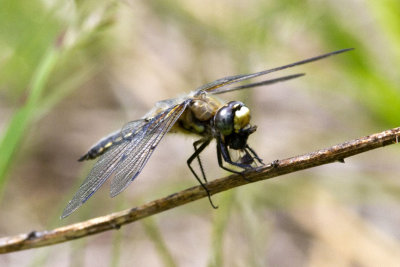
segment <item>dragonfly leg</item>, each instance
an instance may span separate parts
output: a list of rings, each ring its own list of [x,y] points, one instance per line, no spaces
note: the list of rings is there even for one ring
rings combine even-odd
[[[197,158],[200,170],[202,174],[202,176],[206,184],[208,182],[206,177],[202,163],[200,157],[199,153],[196,158]],[[197,151],[198,149],[198,145],[204,144],[205,143],[203,139],[202,139],[195,141],[193,144],[194,150]],[[211,142],[209,141],[206,146]]]
[[[257,160],[261,165],[265,165],[262,160],[252,148],[247,145],[246,144],[246,149],[245,147],[246,152],[250,151],[250,153],[252,156],[252,158]]]
[[[249,169],[253,167],[249,164],[241,163],[232,161],[227,148],[225,144],[220,141],[222,140],[217,139],[217,153],[218,163],[221,168],[227,171],[237,174],[241,175],[243,179],[249,182],[251,181],[245,177],[244,173],[227,167],[223,165],[223,161],[228,162],[226,163],[245,169]],[[249,155],[249,152],[245,150],[245,153],[251,157],[251,155]]]
[[[249,164],[238,162],[233,162],[231,158],[226,145],[219,140],[217,140],[217,149],[218,163],[221,168],[230,172],[239,174],[243,173],[229,168],[223,165],[223,161],[231,165],[239,167],[243,169],[250,169],[253,167]],[[252,158],[252,156],[245,150],[244,150],[246,154]]]
[[[195,171],[190,164],[194,161],[193,160],[197,158],[199,163],[200,168],[204,181],[207,182],[203,167],[199,156],[202,151],[208,146],[211,141],[211,139],[201,139],[193,143],[194,149],[195,147],[195,152],[191,155],[187,161],[187,164],[189,168],[197,180],[204,189],[206,192],[210,203],[213,208],[215,209],[219,208],[212,201],[210,192],[206,186],[201,180]],[[200,145],[199,147],[197,146]]]

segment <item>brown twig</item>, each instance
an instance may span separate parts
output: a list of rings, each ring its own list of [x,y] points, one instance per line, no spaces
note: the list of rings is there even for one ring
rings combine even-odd
[[[0,253],[4,253],[51,245],[99,233],[107,230],[118,229],[123,225],[199,199],[207,196],[201,186],[196,186],[185,190],[131,209],[96,218],[47,231],[36,232],[36,231],[0,239]],[[344,162],[345,158],[370,150],[399,142],[400,136],[400,127],[339,144],[326,149],[322,149],[314,152],[282,160],[278,160],[262,168],[256,170],[252,170],[246,173],[246,179],[239,175],[233,175],[215,180],[207,184],[210,193],[214,194],[249,183],[263,180],[309,168],[337,161]]]

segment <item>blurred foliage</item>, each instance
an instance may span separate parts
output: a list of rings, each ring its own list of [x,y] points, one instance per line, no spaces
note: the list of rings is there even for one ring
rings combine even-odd
[[[334,88],[360,110],[362,117],[347,116],[346,127],[359,120],[368,120],[368,129],[379,129],[399,126],[400,103],[400,31],[400,2],[396,0],[370,1],[243,1],[121,1],[22,1],[0,0],[0,106],[1,110],[0,169],[0,193],[13,189],[17,202],[23,199],[23,206],[38,210],[30,201],[40,184],[58,177],[34,180],[37,187],[26,190],[33,195],[21,197],[9,178],[36,152],[26,148],[30,136],[38,136],[40,126],[53,111],[62,118],[59,106],[78,100],[79,96],[102,97],[111,102],[109,95],[97,87],[107,80],[105,87],[112,87],[124,96],[113,93],[119,109],[139,108],[147,95],[154,103],[163,91],[151,95],[153,87],[179,88],[178,93],[193,88],[220,76],[255,71],[266,66],[272,67],[309,56],[353,46],[356,50],[327,64],[329,68],[313,88]],[[150,218],[133,234],[119,232],[106,241],[72,243],[72,250],[62,253],[57,245],[29,261],[32,265],[52,265],[54,255],[65,253],[75,259],[72,264],[85,265],[86,257],[110,258],[99,263],[125,267],[123,259],[131,257],[132,239],[144,247],[136,256],[151,255],[148,262],[161,265],[264,266],[267,261],[271,266],[298,265],[305,262],[310,266],[351,265],[373,266],[377,262],[392,265],[400,246],[398,232],[388,227],[382,227],[388,236],[382,237],[365,217],[369,214],[397,210],[399,189],[397,168],[376,159],[366,159],[365,163],[345,177],[330,169],[300,174],[294,179],[268,182],[268,186],[252,186],[224,194],[217,199],[220,209],[214,212],[204,205],[194,203],[156,221]],[[68,185],[56,206],[51,200],[43,216],[47,216],[44,228],[56,226],[58,215],[48,211],[58,211],[76,188]],[[179,240],[180,246],[173,244],[175,236],[186,231],[198,234],[194,248],[189,246],[185,239]],[[152,188],[153,196],[171,193],[181,187],[161,182]],[[91,211],[106,204],[101,199],[90,204],[90,212],[79,211],[81,220],[96,213]],[[138,102],[131,102],[125,87],[139,89],[130,92]],[[368,250],[364,255],[355,249],[360,243]],[[127,86],[119,80],[124,75],[131,78]],[[30,219],[25,218],[27,231],[32,230]],[[94,252],[101,248],[100,242],[110,253]],[[384,207],[368,208],[374,201]],[[87,110],[81,109],[74,114],[80,117]],[[0,228],[2,235],[7,227],[3,221]],[[315,182],[314,176],[329,179]],[[48,134],[59,138],[60,131]],[[183,186],[192,185],[191,181],[184,180]],[[207,244],[207,250],[201,250],[203,242]],[[72,128],[73,122],[62,121]],[[389,151],[394,158],[400,153]],[[179,170],[169,175],[178,177]],[[25,215],[23,209],[14,211]],[[56,181],[64,186],[69,182]],[[187,255],[190,249],[196,255]],[[60,142],[70,143],[63,137]],[[144,86],[140,78],[147,79]],[[64,172],[70,171],[67,163]],[[93,126],[85,121],[83,126]],[[44,166],[49,165],[44,156]],[[92,118],[102,116],[96,113]]]
[[[0,75],[2,95],[6,98],[1,104],[14,103],[14,114],[9,120],[9,126],[4,130],[0,146],[1,155],[0,160],[0,188],[2,188],[11,164],[21,142],[32,124],[47,112],[87,78],[95,70],[90,56],[97,55],[102,49],[104,36],[100,37],[99,34],[109,25],[112,14],[107,14],[106,5],[100,11],[104,14],[89,13],[73,10],[73,6],[64,6],[56,2],[54,7],[46,7],[43,2],[33,1],[28,4],[12,1],[2,1],[0,14],[1,30],[0,46],[2,63]],[[66,9],[68,21],[60,16],[60,9]],[[88,25],[88,20],[97,20],[92,25]],[[86,64],[83,69],[78,66],[82,63]]]

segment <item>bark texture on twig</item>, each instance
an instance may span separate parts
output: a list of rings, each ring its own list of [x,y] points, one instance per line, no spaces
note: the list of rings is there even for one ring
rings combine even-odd
[[[107,230],[118,229],[123,225],[199,199],[207,196],[206,192],[199,186],[195,186],[179,192],[172,194],[166,197],[150,202],[138,207],[114,213],[82,222],[73,224],[47,231],[36,231],[9,237],[0,238],[0,253],[5,253],[39,247],[51,245],[99,233]],[[339,144],[331,147],[306,154],[281,160],[277,160],[267,166],[254,170],[249,171],[245,174],[246,180],[240,175],[232,175],[209,182],[207,186],[211,194],[214,194],[249,183],[255,182],[313,167],[337,161],[344,162],[345,158],[370,150],[392,144],[397,143],[400,138],[400,127]]]

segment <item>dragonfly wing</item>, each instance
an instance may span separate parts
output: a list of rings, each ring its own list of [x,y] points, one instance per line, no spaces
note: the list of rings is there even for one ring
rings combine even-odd
[[[114,143],[104,154],[100,156],[98,160],[72,199],[68,204],[64,210],[61,218],[67,217],[77,209],[91,197],[111,175],[119,165],[123,156],[126,152],[133,137],[129,139],[124,138],[117,143]],[[126,135],[129,130],[132,134],[129,136],[134,136],[138,134],[145,124],[143,120],[128,122],[121,131],[121,135]]]
[[[121,158],[123,154],[125,149],[129,143],[125,142],[110,148],[106,153],[101,156],[92,169],[87,177],[82,184],[77,192],[72,199],[68,204],[64,210],[61,218],[64,218],[68,216],[77,209],[91,197],[101,186],[109,177],[113,172],[118,165]]]
[[[135,138],[130,144],[130,147],[123,156],[123,160],[121,160],[121,164],[117,167],[116,174],[111,183],[111,187],[110,194],[112,198],[122,192],[140,173],[162,138],[171,128],[181,115],[189,103],[189,99],[183,102],[168,109],[154,117],[146,126],[142,128],[141,133],[138,133],[139,138]]]
[[[230,87],[218,88],[209,93],[213,94],[220,94],[233,91],[245,89],[255,87],[267,85],[269,85],[293,79],[304,76],[305,74],[303,73],[299,73],[301,74],[296,74],[284,76],[277,78],[266,80],[259,82],[242,85],[233,87]]]
[[[197,93],[203,92],[201,91],[212,93],[216,90],[220,91],[220,88],[227,86],[231,84],[246,80],[253,78],[270,73],[300,65],[315,61],[320,60],[327,57],[338,54],[353,50],[353,47],[348,49],[344,49],[317,56],[296,62],[286,65],[270,69],[254,73],[241,75],[231,76],[219,79],[213,82],[203,85],[196,90]]]

